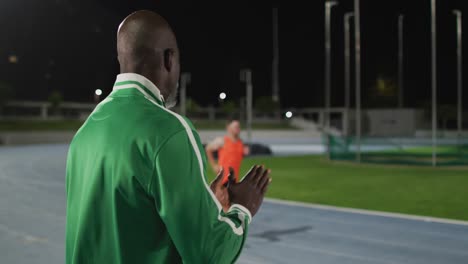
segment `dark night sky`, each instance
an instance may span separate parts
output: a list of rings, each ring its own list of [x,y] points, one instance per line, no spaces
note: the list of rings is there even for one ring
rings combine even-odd
[[[115,35],[119,22],[131,12],[143,8],[157,11],[167,19],[176,32],[181,50],[183,70],[192,72],[192,83],[187,94],[204,105],[216,102],[218,93],[226,90],[230,98],[238,98],[245,93],[239,79],[239,69],[245,67],[253,68],[255,96],[271,94],[271,71],[272,49],[271,8],[273,4],[251,1],[237,1],[210,3],[203,1],[155,0],[151,1],[109,0],[16,0],[0,2],[0,81],[11,83],[15,89],[15,99],[44,100],[52,90],[60,90],[68,101],[91,101],[95,89],[100,88],[109,93],[118,70],[115,49]],[[369,104],[368,92],[379,74],[397,79],[397,17],[399,13],[405,13],[405,95],[408,106],[420,105],[430,99],[430,0],[395,1],[361,0],[362,14],[363,104]],[[324,19],[324,1],[285,1],[279,3],[280,37],[280,79],[282,104],[287,107],[317,107],[323,105]],[[462,0],[438,0],[438,79],[440,103],[456,103],[456,48],[455,18],[451,10],[457,8],[468,12],[468,4]],[[342,0],[332,11],[333,68],[332,73],[332,105],[339,106],[343,105],[343,14],[352,10],[352,0]],[[19,64],[7,63],[10,54],[18,55]],[[306,91],[312,91],[313,98],[305,96]],[[468,43],[463,47],[468,55]]]

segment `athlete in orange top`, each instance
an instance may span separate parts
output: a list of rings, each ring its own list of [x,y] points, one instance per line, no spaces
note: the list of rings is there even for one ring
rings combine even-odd
[[[227,136],[217,138],[211,142],[206,146],[206,151],[208,159],[215,173],[219,172],[222,167],[224,172],[223,184],[227,183],[228,179],[229,171],[229,167],[232,167],[234,171],[234,178],[237,183],[241,164],[244,156],[249,154],[250,150],[249,150],[248,146],[244,145],[240,137],[241,128],[239,120],[230,120],[227,125]],[[212,153],[218,150],[218,162],[217,164],[214,158]]]

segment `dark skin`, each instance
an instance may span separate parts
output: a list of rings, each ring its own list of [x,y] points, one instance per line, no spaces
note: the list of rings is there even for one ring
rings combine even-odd
[[[120,25],[117,36],[117,50],[121,73],[137,73],[144,76],[152,82],[158,87],[166,101],[177,94],[177,83],[179,79],[180,72],[179,51],[176,38],[171,28],[165,19],[154,12],[144,10],[138,11],[128,16]]]
[[[137,73],[147,78],[158,87],[166,101],[175,99],[177,92],[177,85],[180,73],[179,51],[175,35],[170,26],[164,18],[153,12],[144,10],[138,11],[128,16],[120,25],[117,36],[117,47],[119,64],[121,73]],[[229,206],[234,203],[246,207],[254,216],[262,204],[265,193],[270,182],[269,171],[260,166],[254,166],[240,183],[230,180],[227,187],[221,184],[222,172],[211,184],[211,188],[220,202],[224,206]]]
[[[241,181],[236,182],[234,175],[234,170],[230,167],[229,179],[227,186],[222,184],[223,169],[221,170],[215,179],[211,184],[211,188],[223,207],[224,211],[227,211],[232,204],[240,204],[247,208],[253,216],[257,213],[262,204],[269,185],[272,181],[270,176],[271,170],[267,169],[262,165],[254,165]]]

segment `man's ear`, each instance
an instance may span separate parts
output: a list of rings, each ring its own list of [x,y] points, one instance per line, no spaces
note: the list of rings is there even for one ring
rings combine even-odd
[[[170,72],[173,70],[175,57],[175,51],[172,49],[167,49],[165,50],[164,51],[164,66],[167,71]]]

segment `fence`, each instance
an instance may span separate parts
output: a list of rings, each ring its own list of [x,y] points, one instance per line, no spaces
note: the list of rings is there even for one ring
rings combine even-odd
[[[361,162],[374,163],[412,165],[432,165],[432,142],[431,138],[396,138],[374,137],[362,137],[360,142],[361,158]],[[438,138],[438,142],[436,150],[438,166],[459,165],[468,165],[468,138]],[[343,137],[328,135],[330,158],[334,160],[354,161],[357,160],[357,145],[354,137]]]

